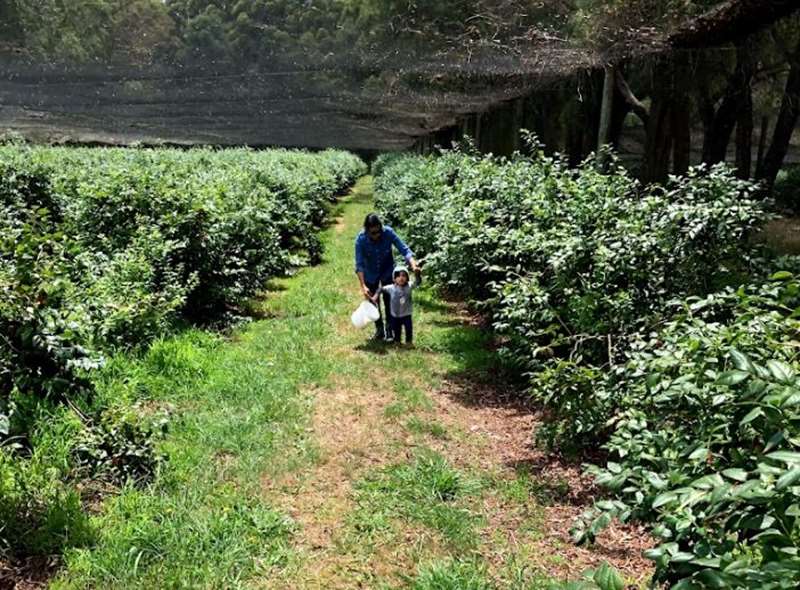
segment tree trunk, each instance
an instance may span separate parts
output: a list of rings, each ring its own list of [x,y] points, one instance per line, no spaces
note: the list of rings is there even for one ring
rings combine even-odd
[[[604,73],[599,70],[594,70],[587,77],[587,94],[580,104],[584,121],[583,125],[582,154],[581,159],[583,159],[596,149],[598,142],[598,134],[600,126],[600,122],[604,88]]]
[[[690,165],[691,145],[691,128],[689,104],[682,100],[674,103],[671,115],[671,122],[673,137],[673,173],[677,175],[684,175],[688,170]]]
[[[625,127],[626,116],[631,112],[631,108],[622,98],[618,91],[615,96],[610,133],[609,142],[615,149],[619,149],[622,137]]]
[[[706,126],[706,132],[703,143],[702,156],[702,161],[710,166],[725,160],[730,139],[736,124],[736,108],[737,98],[733,85],[730,85],[719,108],[716,112],[710,124]]]
[[[545,145],[545,149],[546,153],[551,154],[564,151],[564,142],[563,113],[565,106],[565,102],[563,99],[563,91],[559,90],[552,95],[548,97],[544,104],[539,110],[539,116],[541,119],[540,127],[541,131],[540,139]]]
[[[769,116],[763,115],[761,121],[756,166],[755,178],[762,178],[763,174],[764,154],[765,154],[767,137],[769,126]]]
[[[689,106],[684,84],[688,76],[688,56],[682,55],[662,59],[657,68],[652,96],[652,104],[647,119],[645,153],[645,158],[642,170],[642,181],[647,182],[665,182],[670,172],[670,163],[674,161],[676,172],[683,173],[688,169],[691,140],[689,125]]]
[[[790,140],[800,113],[800,42],[794,54],[782,101],[781,107],[775,127],[771,144],[765,157],[760,179],[764,181],[770,191],[780,170],[789,147]]]
[[[597,164],[599,168],[604,170],[607,158],[602,156],[603,148],[611,143],[611,134],[612,114],[614,105],[616,69],[613,65],[606,65],[604,69],[604,79],[598,136],[597,149]]]
[[[726,90],[719,108],[714,113],[713,108],[706,103],[703,116],[706,130],[703,145],[702,161],[709,165],[725,161],[730,140],[741,110],[749,108],[752,113],[751,83],[754,71],[752,44],[748,42],[743,42],[737,45],[737,62],[734,71],[728,80]]]
[[[655,98],[650,109],[645,149],[645,157],[642,172],[642,180],[647,183],[665,181],[669,173],[670,156],[673,140],[671,129],[671,101],[669,97],[660,96]]]
[[[743,102],[740,106],[737,119],[736,132],[736,156],[735,163],[737,176],[742,179],[749,179],[751,175],[752,161],[753,108],[752,94],[750,86],[747,87]]]
[[[582,125],[575,120],[567,123],[565,144],[569,165],[574,168],[579,165],[583,158],[583,132]]]

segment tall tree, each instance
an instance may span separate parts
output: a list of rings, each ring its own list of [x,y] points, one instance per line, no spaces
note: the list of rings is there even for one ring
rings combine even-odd
[[[769,189],[773,186],[778,173],[783,164],[800,112],[800,40],[790,57],[791,67],[787,78],[780,109],[776,123],[771,144],[764,158],[763,166],[759,172],[759,179],[764,181]]]
[[[730,139],[742,111],[750,111],[752,118],[752,101],[751,84],[754,74],[755,65],[754,45],[748,38],[738,42],[736,48],[736,64],[733,72],[728,78],[719,106],[715,108],[714,100],[710,95],[708,87],[704,84],[700,85],[700,109],[704,125],[704,137],[702,155],[703,162],[712,165],[725,160]]]

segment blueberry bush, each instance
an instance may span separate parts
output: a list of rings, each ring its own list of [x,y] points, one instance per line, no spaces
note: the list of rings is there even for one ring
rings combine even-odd
[[[538,431],[544,442],[562,449],[605,446],[605,459],[589,469],[608,494],[575,524],[575,541],[590,542],[614,518],[651,523],[658,544],[647,554],[657,565],[656,579],[676,588],[796,588],[800,582],[800,440],[797,323],[800,312],[799,261],[773,258],[751,238],[769,215],[754,186],[736,179],[725,166],[698,167],[664,185],[643,186],[614,164],[603,174],[591,160],[572,170],[558,156],[546,157],[531,140],[532,156],[504,159],[454,149],[436,156],[390,155],[376,162],[379,205],[390,222],[403,227],[413,247],[423,255],[427,273],[439,287],[461,295],[490,319],[510,373],[523,379],[548,420]]]
[[[366,171],[362,160],[348,153],[330,150],[317,153],[294,151],[58,148],[0,144],[0,553],[56,552],[57,544],[84,537],[85,517],[70,479],[92,478],[116,485],[146,483],[156,472],[161,458],[154,444],[164,427],[163,419],[96,396],[95,371],[113,354],[136,350],[191,323],[218,325],[243,314],[243,307],[269,280],[298,266],[318,261],[322,253],[319,232],[336,197]],[[50,422],[67,425],[56,443],[51,440],[52,429],[40,427]]]

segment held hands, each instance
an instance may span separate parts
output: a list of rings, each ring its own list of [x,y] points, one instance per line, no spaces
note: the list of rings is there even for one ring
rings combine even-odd
[[[374,301],[373,296],[369,288],[365,285],[362,286],[362,291],[366,299],[373,301]]]

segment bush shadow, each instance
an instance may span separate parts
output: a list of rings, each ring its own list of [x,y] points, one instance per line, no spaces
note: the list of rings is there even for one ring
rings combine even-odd
[[[582,463],[575,458],[539,452],[528,458],[510,461],[504,464],[514,471],[518,478],[526,482],[529,493],[534,497],[539,504],[545,506],[555,506],[559,505],[584,506],[591,505],[599,493],[591,478],[583,475]]]
[[[435,320],[433,324],[446,329],[440,331],[440,335],[430,348],[432,352],[446,353],[455,362],[456,367],[445,374],[446,387],[444,393],[462,405],[469,407],[486,408],[490,407],[515,409],[528,414],[533,413],[533,406],[526,399],[523,382],[509,371],[499,356],[491,331],[467,319],[454,319]]]
[[[444,327],[434,349],[449,354],[457,363],[457,367],[445,374],[445,383],[441,393],[460,405],[471,409],[492,409],[505,410],[507,416],[528,417],[524,423],[535,430],[546,418],[541,409],[527,394],[525,381],[502,360],[492,333],[472,320],[452,318],[440,322]],[[517,456],[502,463],[515,473],[519,481],[523,481],[528,494],[542,506],[587,506],[593,502],[598,492],[590,477],[583,475],[583,461],[596,461],[600,453],[589,455],[580,453],[570,454],[549,451],[538,446],[532,435],[526,442],[520,444]]]

